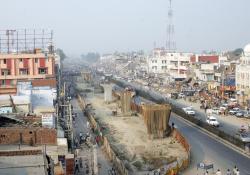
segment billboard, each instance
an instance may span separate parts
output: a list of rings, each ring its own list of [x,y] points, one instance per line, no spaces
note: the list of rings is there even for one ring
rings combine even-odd
[[[42,117],[42,127],[55,128],[55,116],[52,114],[43,114]]]

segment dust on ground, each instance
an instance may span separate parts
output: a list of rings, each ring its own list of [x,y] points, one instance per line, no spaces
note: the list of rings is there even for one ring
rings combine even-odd
[[[148,139],[147,131],[142,118],[140,115],[136,116],[124,116],[120,111],[116,102],[113,102],[108,104],[104,102],[103,94],[96,94],[88,99],[88,103],[89,102],[93,105],[96,120],[103,126],[106,126],[108,130],[107,136],[110,142],[112,147],[120,159],[128,161],[132,169],[136,168],[138,170],[147,170],[159,168],[163,165],[176,159],[179,161],[187,158],[187,154],[181,144],[177,143],[173,137],[170,137],[162,139],[156,139],[152,140]],[[118,110],[118,116],[112,116],[112,111]]]

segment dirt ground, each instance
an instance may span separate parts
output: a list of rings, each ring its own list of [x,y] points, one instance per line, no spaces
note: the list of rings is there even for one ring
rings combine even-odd
[[[174,140],[174,138],[170,137],[162,139],[150,140],[147,135],[146,127],[141,116],[124,116],[120,111],[116,102],[113,102],[109,104],[105,103],[104,100],[103,94],[95,94],[95,96],[89,97],[88,100],[92,105],[95,113],[95,117],[98,121],[100,123],[108,128],[108,133],[107,135],[112,146],[115,151],[121,159],[128,161],[132,169],[143,170],[143,171],[158,168],[167,162],[176,159],[179,161],[185,158],[187,158],[187,154],[182,146]],[[118,116],[112,116],[112,110],[115,110],[118,109]]]

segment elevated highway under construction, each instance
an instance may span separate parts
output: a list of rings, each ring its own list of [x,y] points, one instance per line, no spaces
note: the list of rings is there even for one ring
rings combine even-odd
[[[91,92],[86,92],[83,88],[83,93],[79,97],[84,105],[91,125],[100,136],[103,137],[104,150],[117,168],[121,167],[119,172],[124,171],[122,174],[146,174],[144,173],[154,174],[154,171],[160,171],[164,174],[168,173],[172,169],[176,172],[188,166],[189,162],[189,146],[188,151],[182,144],[188,144],[178,131],[173,129],[171,133],[171,126],[168,125],[171,112],[171,107],[168,105],[158,105],[151,102],[138,107],[142,109],[140,111],[134,108],[131,108],[135,93],[128,90],[123,90],[118,94],[101,92],[96,89]],[[91,82],[78,78],[78,82],[81,84]],[[110,86],[102,85],[108,92],[110,90]],[[100,137],[97,137],[98,142],[100,142]],[[113,97],[108,97],[110,95]]]
[[[175,125],[182,134],[183,134],[190,144],[191,148],[191,160],[189,168],[182,173],[186,175],[190,175],[202,173],[197,170],[197,164],[202,163],[200,162],[206,163],[213,164],[214,170],[220,169],[223,174],[225,174],[228,168],[232,170],[234,166],[237,166],[242,174],[249,175],[250,173],[250,156],[240,149],[236,147],[231,143],[227,142],[202,128],[186,120],[174,113],[172,113],[170,119],[170,123],[175,123]],[[165,98],[160,94],[152,90],[151,91],[143,89],[138,86],[122,81],[124,82],[117,83],[119,86],[116,88],[122,91],[123,87],[133,87],[131,88],[142,90],[142,93],[139,93],[139,95],[147,94],[147,98],[146,101],[154,101],[158,103],[166,103]],[[143,98],[141,98],[141,101],[144,101]]]

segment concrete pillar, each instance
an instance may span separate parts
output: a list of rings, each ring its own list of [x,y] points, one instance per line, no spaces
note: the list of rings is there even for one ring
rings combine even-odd
[[[131,112],[131,106],[132,94],[133,96],[132,92],[128,91],[125,91],[121,93],[121,109],[122,113],[127,113]]]
[[[104,85],[100,85],[104,88],[104,101],[107,102],[111,102],[112,100],[112,91],[113,85],[111,84],[102,84]]]

